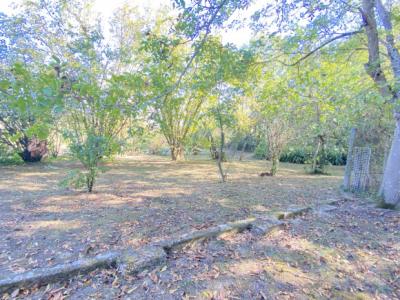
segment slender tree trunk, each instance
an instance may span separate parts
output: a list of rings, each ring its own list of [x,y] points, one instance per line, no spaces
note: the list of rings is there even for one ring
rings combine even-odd
[[[326,172],[326,168],[328,164],[326,154],[326,140],[324,136],[322,135],[319,136],[321,146],[320,149],[320,154],[318,162],[318,168],[317,172],[322,173]]]
[[[313,156],[312,167],[312,173],[316,173],[317,164],[317,160],[319,152],[321,146],[321,142],[320,139],[318,139],[317,146]]]
[[[217,163],[221,179],[222,182],[225,182],[226,180],[226,174],[224,172],[222,164],[223,162],[223,158],[221,154],[222,152],[223,154],[223,145],[221,141],[220,154],[219,152]],[[223,133],[221,133],[221,139],[223,139]]]
[[[214,139],[211,133],[210,134],[209,138],[210,142],[210,155],[213,160],[217,160],[218,158],[218,153]]]
[[[217,163],[218,167],[222,182],[225,182],[226,180],[226,175],[224,172],[222,164],[224,160],[224,145],[225,141],[224,133],[222,125],[220,129],[221,130],[220,137],[221,141],[220,144],[220,148],[219,150]]]
[[[272,165],[270,171],[271,176],[275,176],[277,172],[279,165],[279,157],[274,156],[270,159],[272,159]]]
[[[182,146],[180,145],[174,145],[170,147],[171,153],[171,158],[173,161],[177,161],[184,160],[184,150]]]
[[[93,190],[95,180],[93,176],[95,175],[91,174],[89,176],[88,174],[87,181],[87,189],[90,194]]]
[[[226,176],[227,176],[224,172],[222,164],[225,159],[224,150],[225,142],[225,138],[223,124],[224,126],[220,110],[219,111],[219,107],[217,111],[218,115],[218,121],[220,129],[220,144],[217,162],[218,167],[221,178],[221,181],[224,183],[226,180]]]

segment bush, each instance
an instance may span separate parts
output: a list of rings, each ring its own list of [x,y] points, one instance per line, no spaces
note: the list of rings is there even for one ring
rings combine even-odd
[[[312,162],[313,156],[313,149],[309,148],[288,148],[282,153],[280,160],[281,162],[285,162],[299,164],[307,164]],[[325,159],[328,164],[333,165],[345,165],[347,156],[343,150],[336,148],[330,148],[325,150]]]
[[[72,142],[70,146],[71,153],[83,164],[85,170],[72,170],[69,174],[61,183],[62,186],[69,186],[75,188],[80,188],[86,186],[88,192],[92,192],[95,181],[100,172],[104,172],[108,169],[99,165],[106,159],[111,157],[120,150],[120,144],[108,137],[100,136],[94,134],[90,134],[82,141],[70,137]]]
[[[343,151],[345,150],[340,150],[336,148],[331,148],[326,151],[326,158],[329,162],[330,164],[334,165],[338,165],[338,166],[342,165],[346,165],[347,159],[347,154]]]
[[[261,140],[256,147],[254,153],[254,157],[258,159],[266,159],[268,156],[268,150],[266,142],[263,140]]]
[[[298,147],[290,147],[284,150],[280,158],[280,162],[284,162],[298,164],[307,164],[312,163],[314,153],[314,149],[310,147],[306,147],[302,148]],[[344,150],[336,147],[332,147],[325,150],[325,159],[328,164],[332,165],[341,166],[346,164],[347,155]],[[268,149],[266,144],[264,141],[260,141],[256,148],[254,153],[254,157],[258,159],[268,159]]]
[[[18,165],[23,163],[23,161],[20,156],[16,152],[9,148],[4,146],[0,145],[0,165]]]
[[[312,158],[312,152],[305,150],[307,149],[301,148],[287,148],[282,154],[280,158],[280,162],[285,162],[299,164],[305,164],[311,162]]]

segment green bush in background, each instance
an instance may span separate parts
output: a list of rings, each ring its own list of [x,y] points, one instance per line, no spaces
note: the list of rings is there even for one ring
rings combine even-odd
[[[266,159],[268,156],[268,150],[266,142],[263,140],[261,140],[256,147],[254,151],[254,157],[257,159]]]
[[[308,164],[312,162],[314,151],[311,147],[288,147],[282,154],[279,161],[283,162],[299,164]],[[332,147],[325,150],[325,159],[328,164],[340,166],[346,164],[346,152],[338,147]],[[254,153],[254,157],[258,159],[268,159],[268,147],[264,141],[260,141],[255,149]]]
[[[309,148],[288,148],[282,153],[280,160],[281,162],[285,162],[299,164],[307,164],[312,162],[313,154],[313,149]],[[336,147],[332,147],[325,150],[325,159],[329,164],[334,165],[338,165],[338,166],[346,164],[346,156],[347,156],[345,151]]]
[[[9,148],[5,146],[0,145],[0,165],[16,165],[23,164],[23,161],[18,153]]]

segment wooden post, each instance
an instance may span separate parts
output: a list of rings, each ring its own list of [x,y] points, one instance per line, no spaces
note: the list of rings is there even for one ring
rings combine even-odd
[[[343,184],[343,189],[345,190],[349,190],[350,186],[351,168],[352,168],[353,158],[353,151],[356,134],[356,128],[352,128],[350,134],[348,148],[347,159],[346,164],[344,177]]]

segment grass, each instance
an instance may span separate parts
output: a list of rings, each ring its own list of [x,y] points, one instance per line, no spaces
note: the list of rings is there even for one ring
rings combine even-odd
[[[4,238],[0,242],[0,277],[16,272],[73,260],[84,255],[90,245],[93,254],[109,249],[123,248],[130,246],[135,248],[171,235],[265,214],[274,214],[292,207],[328,203],[337,198],[343,171],[343,167],[331,167],[330,176],[305,174],[303,165],[282,163],[277,177],[259,177],[260,173],[270,168],[267,162],[252,160],[230,162],[225,165],[228,170],[228,183],[220,183],[216,164],[200,156],[190,161],[172,162],[166,157],[142,156],[120,157],[109,164],[110,171],[101,175],[93,194],[59,188],[58,183],[70,169],[79,167],[79,163],[63,159],[46,163],[1,167],[0,178],[0,232]],[[364,215],[352,214],[353,208],[349,206],[342,212],[327,216],[303,216],[291,226],[268,236],[255,239],[246,233],[206,244],[202,243],[195,249],[184,249],[189,256],[185,259],[179,254],[168,263],[167,270],[156,274],[169,282],[170,288],[166,289],[157,283],[149,294],[154,298],[174,290],[172,298],[182,298],[182,293],[200,298],[230,298],[251,299],[263,296],[279,298],[281,290],[295,297],[338,298],[371,296],[370,286],[374,286],[392,297],[394,272],[386,260],[398,260],[398,254],[390,254],[399,237],[391,229],[397,227],[396,223],[384,224],[385,216],[379,211],[366,211]],[[98,291],[115,295],[130,290],[137,283],[121,278],[121,286],[109,286],[103,282],[95,282]],[[370,278],[354,277],[353,274],[364,274],[362,268],[375,268]],[[343,289],[337,290],[335,286],[343,284],[343,275],[352,277]],[[139,288],[131,292],[141,300],[143,289]],[[356,282],[362,290],[351,290],[351,282]],[[140,285],[152,286],[139,276]],[[79,278],[76,282],[77,295],[84,292],[79,289]],[[384,279],[376,278],[377,271]],[[346,258],[350,252],[353,258]],[[93,275],[98,279],[103,275]]]
[[[332,176],[313,176],[305,174],[302,165],[282,164],[280,172],[276,177],[261,178],[257,175],[269,167],[265,161],[250,160],[227,163],[228,175],[228,182],[224,184],[220,183],[217,168],[214,162],[198,157],[194,160],[179,162],[170,162],[168,157],[145,156],[119,158],[109,163],[110,171],[101,175],[92,194],[60,188],[58,184],[70,169],[79,168],[79,163],[64,159],[42,163],[17,166],[2,166],[0,174],[0,199],[2,207],[0,214],[0,225],[4,234],[8,239],[0,243],[0,250],[8,254],[0,257],[0,273],[25,269],[38,265],[45,265],[49,264],[41,253],[42,249],[47,248],[52,255],[51,265],[62,260],[58,254],[66,249],[71,260],[80,256],[83,248],[89,244],[95,244],[97,250],[130,246],[137,247],[152,240],[158,240],[168,235],[205,227],[267,213],[273,213],[290,206],[310,204],[327,201],[337,197],[337,189],[343,168],[333,168]],[[30,264],[28,259],[21,259],[16,265],[11,262],[25,256],[23,249],[27,244],[33,247],[34,264]],[[17,244],[21,246],[17,252],[14,248]],[[51,236],[62,237],[55,239]],[[14,234],[18,229],[18,235]]]

